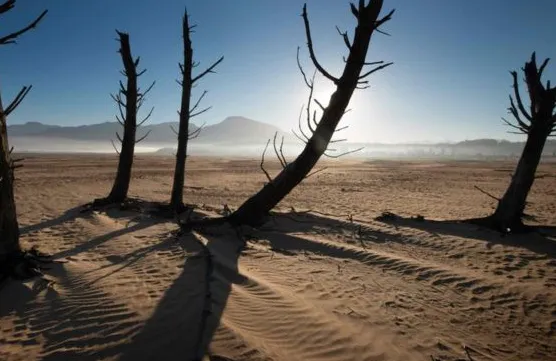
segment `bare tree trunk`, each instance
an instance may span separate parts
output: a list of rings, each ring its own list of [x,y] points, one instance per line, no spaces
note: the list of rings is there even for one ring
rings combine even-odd
[[[497,226],[503,230],[507,231],[522,227],[522,218],[525,209],[527,197],[534,182],[537,168],[540,162],[543,149],[549,133],[544,129],[536,130],[532,129],[527,138],[526,143],[510,184],[504,195],[500,201],[492,217]]]
[[[311,171],[321,156],[325,153],[339,122],[344,114],[355,89],[368,82],[362,79],[392,63],[377,62],[366,64],[365,61],[373,32],[381,25],[390,19],[393,11],[381,19],[377,19],[383,6],[383,0],[371,0],[367,6],[360,0],[358,9],[352,4],[352,12],[357,19],[353,42],[350,45],[347,33],[340,33],[343,37],[349,52],[341,78],[336,78],[331,75],[319,64],[314,53],[308,19],[305,5],[303,9],[303,14],[309,51],[313,63],[318,71],[324,76],[335,83],[337,89],[332,95],[328,106],[323,109],[323,113],[319,122],[315,121],[316,129],[310,129],[313,133],[302,152],[294,161],[288,164],[282,156],[283,170],[273,179],[269,178],[269,182],[256,194],[250,198],[229,216],[229,221],[234,224],[246,224],[256,226],[260,225],[271,210],[301,182]],[[306,83],[310,89],[309,104],[311,101],[314,81],[309,82],[300,66]],[[365,65],[376,65],[382,64],[362,75],[362,70]],[[311,123],[309,109],[307,115],[307,122]]]
[[[514,96],[510,96],[510,104],[509,111],[515,119],[516,123],[511,123],[503,118],[505,123],[519,132],[527,135],[527,140],[510,184],[503,197],[499,202],[494,214],[485,218],[471,220],[471,222],[477,223],[506,232],[518,231],[525,228],[522,222],[527,197],[534,182],[536,170],[541,159],[542,152],[547,139],[556,129],[556,115],[554,111],[556,104],[556,88],[550,86],[550,81],[544,86],[542,82],[542,73],[548,62],[548,58],[537,68],[535,52],[533,53],[530,61],[525,63],[523,70],[530,100],[530,111],[526,109],[522,101],[518,85],[517,72],[512,71]]]
[[[14,183],[13,185],[14,176],[10,151],[8,140],[7,127],[7,121],[2,102],[0,97],[0,263],[4,262],[4,258],[9,255],[20,251],[19,238],[19,232],[14,195]]]
[[[38,255],[38,252],[28,253],[25,258],[19,242],[19,230],[14,193],[14,172],[17,160],[12,158],[12,148],[9,147],[7,125],[7,118],[20,104],[31,90],[31,86],[24,86],[11,103],[4,107],[0,95],[0,280],[10,275],[19,278],[30,277],[40,273],[40,270],[35,262],[33,255]],[[24,28],[4,36],[0,36],[0,45],[14,44],[19,36],[36,27],[46,14],[46,10]],[[16,0],[8,0],[0,4],[0,14],[4,14],[14,8]]]
[[[123,75],[127,78],[127,82],[126,87],[120,80],[120,88],[116,95],[111,94],[111,96],[118,106],[119,114],[115,117],[124,129],[122,137],[117,131],[116,135],[118,140],[121,144],[120,152],[112,141],[114,148],[119,155],[119,160],[116,177],[111,191],[107,198],[97,199],[92,204],[96,206],[101,206],[114,203],[121,203],[125,201],[128,194],[134,157],[134,153],[135,145],[146,138],[150,134],[148,132],[140,138],[136,139],[137,128],[141,126],[152,114],[154,108],[151,109],[145,118],[138,123],[137,118],[140,109],[146,96],[154,86],[154,82],[142,93],[138,86],[138,78],[145,73],[146,70],[138,71],[140,58],[134,60],[131,51],[129,38],[129,34],[117,31],[119,38],[121,56],[124,67]]]
[[[124,67],[124,71],[127,78],[127,85],[125,95],[126,99],[125,104],[125,112],[124,129],[116,178],[111,191],[108,197],[110,201],[115,203],[122,202],[126,199],[131,178],[131,172],[133,163],[137,121],[137,104],[138,100],[137,77],[136,67],[132,56],[128,34],[118,32],[120,44],[120,51]]]
[[[181,103],[179,115],[178,143],[176,157],[175,169],[171,194],[170,206],[176,213],[180,213],[184,210],[183,199],[183,192],[185,177],[185,170],[189,137],[190,111],[189,113],[192,84],[193,52],[187,11],[185,11],[182,24],[183,48],[183,65],[180,66],[181,72],[181,85],[182,89],[181,98]]]
[[[180,214],[185,208],[183,201],[183,194],[188,145],[188,141],[198,136],[202,128],[201,127],[194,131],[190,132],[190,119],[203,113],[210,109],[210,107],[201,110],[197,110],[201,100],[206,94],[205,90],[195,104],[191,107],[191,97],[193,84],[209,73],[215,72],[212,70],[224,59],[221,57],[207,69],[196,77],[192,76],[193,68],[199,64],[193,62],[193,53],[191,37],[191,29],[196,25],[190,26],[188,16],[187,10],[185,10],[182,23],[183,49],[183,62],[180,66],[181,76],[181,80],[178,81],[182,88],[181,103],[179,114],[179,128],[177,132],[178,142],[175,169],[172,189],[171,193],[170,206],[173,211]]]

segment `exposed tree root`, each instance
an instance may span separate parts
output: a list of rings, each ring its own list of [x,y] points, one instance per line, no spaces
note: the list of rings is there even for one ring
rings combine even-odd
[[[86,212],[103,210],[109,208],[118,208],[123,211],[130,211],[143,212],[147,207],[150,203],[146,201],[142,200],[138,198],[127,198],[123,201],[115,201],[107,197],[105,198],[98,198],[91,202],[83,205],[81,212],[84,213]]]
[[[503,224],[493,215],[484,217],[467,219],[459,221],[462,223],[473,224],[485,228],[500,232],[505,235],[506,234],[520,234],[529,233],[537,231],[538,227],[533,226],[525,225],[521,220],[513,222],[510,224]]]
[[[43,276],[43,270],[48,269],[43,266],[46,264],[52,263],[50,256],[40,252],[35,248],[31,248],[30,250],[24,251],[18,251],[5,256],[0,263],[0,282],[8,278],[12,278],[18,280],[23,280],[32,278],[38,276]]]

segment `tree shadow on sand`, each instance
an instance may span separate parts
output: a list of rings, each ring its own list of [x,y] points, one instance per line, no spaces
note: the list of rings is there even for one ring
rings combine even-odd
[[[122,355],[120,360],[201,360],[207,353],[210,361],[227,360],[227,358],[211,354],[208,349],[214,335],[220,323],[225,306],[231,291],[232,283],[239,282],[241,277],[237,270],[241,244],[235,241],[236,236],[234,231],[228,229],[215,235],[192,233],[181,235],[177,241],[186,255],[185,261],[181,273],[166,290],[151,316],[144,325],[140,332],[133,337],[130,344]]]
[[[43,339],[39,355],[40,359],[45,361],[68,360],[97,360],[117,356],[121,351],[118,346],[129,337],[137,332],[141,326],[135,311],[130,310],[128,306],[100,288],[88,284],[80,277],[69,270],[62,263],[53,265],[48,274],[55,277],[56,281],[55,285],[49,285],[42,279],[36,280],[32,288],[18,282],[10,282],[2,292],[11,296],[0,299],[0,317],[6,317],[15,314],[15,327],[21,331],[11,343],[18,343],[22,346],[30,346],[38,343],[39,338]]]
[[[82,205],[69,209],[59,216],[51,219],[46,220],[33,224],[25,226],[20,226],[20,234],[24,235],[32,233],[43,230],[43,229],[60,225],[66,222],[74,221],[77,218],[85,216]]]
[[[503,234],[471,224],[458,221],[441,221],[427,220],[422,217],[404,217],[390,213],[385,213],[374,220],[395,228],[402,227],[407,227],[427,232],[436,237],[446,235],[486,242],[487,248],[497,244],[524,249],[549,258],[556,258],[556,227],[550,226],[539,226],[535,232],[520,234]],[[349,219],[342,220],[342,218],[306,212],[274,213],[274,226],[271,222],[265,228],[272,229],[276,224],[282,229],[288,229],[289,233],[296,232],[306,232],[336,236],[344,238],[349,235],[347,243],[356,243],[364,247],[368,243],[383,243],[387,242],[405,244],[409,242],[423,246],[430,246],[440,250],[449,250],[453,248],[451,244],[444,244],[437,242],[430,244],[423,240],[417,239],[411,239],[397,232],[388,232],[377,227],[373,227],[368,221]]]
[[[454,236],[464,238],[484,240],[489,247],[496,244],[526,249],[532,252],[552,258],[556,258],[556,227],[552,226],[539,226],[531,227],[532,232],[526,233],[506,234],[498,232],[475,225],[455,220],[438,221],[436,220],[428,220],[421,217],[404,217],[390,213],[386,213],[376,218],[376,220],[393,226],[399,226],[413,228],[428,232],[434,234],[441,234]]]
[[[239,270],[238,264],[243,245],[235,230],[226,224],[186,234],[161,237],[159,242],[142,247],[124,255],[114,255],[106,258],[112,263],[96,270],[113,267],[112,271],[91,279],[77,278],[59,264],[55,265],[53,271],[63,288],[74,291],[61,297],[54,288],[33,289],[13,282],[9,287],[24,288],[11,290],[10,295],[16,295],[12,301],[2,297],[0,304],[0,317],[16,312],[19,327],[30,327],[29,338],[20,343],[30,342],[40,334],[47,339],[42,356],[44,360],[91,359],[118,357],[122,360],[200,360],[208,354],[209,360],[226,360],[221,356],[211,355],[210,346],[222,321],[224,308],[230,296],[233,284],[242,284],[249,281]],[[270,247],[269,251],[291,256],[306,253],[320,254],[340,259],[350,259],[369,264],[378,265],[386,269],[401,269],[405,272],[419,272],[419,266],[363,249],[371,243],[393,242],[405,245],[408,241],[404,235],[367,224],[310,213],[274,214],[270,223],[246,237],[264,240]],[[126,269],[144,282],[157,279],[138,263],[151,254],[161,257],[173,257],[168,267],[183,262],[176,276],[160,298],[148,320],[144,321],[124,302],[119,302],[97,284],[108,277],[117,277],[122,270]],[[550,237],[533,234],[501,236],[495,232],[479,229],[474,225],[426,220],[398,217],[379,220],[393,227],[409,227],[426,231],[436,235],[449,235],[526,248],[534,252],[550,257],[555,257],[554,241]],[[70,256],[91,250],[115,237],[145,228],[160,221],[155,217],[139,217],[136,224],[92,239],[71,249],[55,254],[57,258]],[[237,347],[232,351],[237,358],[246,347],[239,338]],[[305,237],[300,234],[323,235],[322,242]],[[37,292],[44,292],[46,300],[41,303],[35,301]],[[326,242],[331,237],[339,237],[343,242]],[[443,247],[436,241],[434,247]]]
[[[45,272],[45,278],[41,278],[25,283],[8,281],[0,292],[0,318],[15,316],[14,320],[16,333],[11,335],[11,343],[24,347],[38,345],[40,338],[42,346],[39,352],[40,360],[95,360],[115,357],[124,352],[132,336],[138,333],[142,326],[141,316],[124,302],[83,275],[89,272],[77,271],[64,262],[54,261]],[[54,260],[89,251],[117,237],[149,227],[161,221],[144,217],[135,217],[130,220],[136,223],[91,239],[52,256]],[[171,242],[163,240],[147,249],[137,251],[123,259],[132,259],[136,261],[150,253],[169,246]],[[48,227],[68,220],[72,218],[89,215],[80,213],[77,206],[49,223],[45,222],[35,229]],[[107,211],[111,217],[125,216],[117,211]],[[5,342],[4,336],[0,334],[0,345]]]
[[[152,207],[154,203],[132,198],[131,198],[125,203],[108,205],[104,207],[93,207],[91,203],[83,204],[69,209],[60,215],[54,218],[41,221],[37,223],[20,227],[20,234],[24,235],[40,231],[44,229],[61,225],[67,222],[73,221],[79,218],[85,218],[90,217],[93,211],[99,211],[106,214],[111,218],[116,219],[135,216],[138,214],[137,210]]]

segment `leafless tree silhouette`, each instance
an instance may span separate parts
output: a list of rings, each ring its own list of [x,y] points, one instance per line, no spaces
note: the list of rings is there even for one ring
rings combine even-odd
[[[522,100],[518,84],[518,75],[516,71],[512,71],[514,96],[510,95],[510,103],[509,112],[514,118],[516,122],[511,122],[503,118],[504,123],[512,128],[512,133],[527,134],[527,140],[509,186],[503,196],[499,201],[495,212],[489,217],[471,220],[472,222],[477,223],[506,232],[513,232],[526,229],[523,224],[522,220],[528,194],[534,182],[536,172],[547,138],[556,133],[556,116],[555,112],[556,100],[556,87],[551,87],[549,80],[544,86],[542,82],[542,74],[550,59],[545,59],[538,68],[535,53],[533,53],[530,61],[526,62],[522,70],[524,74],[530,102],[529,110],[527,110]]]
[[[207,111],[212,107],[200,109],[199,107],[200,103],[207,93],[207,91],[203,92],[196,102],[192,105],[191,99],[192,89],[197,83],[200,80],[209,73],[213,73],[216,66],[222,62],[224,58],[221,57],[205,70],[193,77],[193,68],[197,67],[199,63],[193,61],[193,51],[191,38],[191,34],[196,25],[190,25],[187,11],[185,9],[182,24],[183,48],[183,63],[179,64],[181,75],[181,80],[177,80],[182,89],[181,104],[179,115],[179,129],[174,131],[177,135],[178,139],[178,143],[174,176],[170,204],[171,209],[175,212],[180,213],[185,209],[183,202],[183,193],[188,142],[189,140],[197,137],[202,130],[202,126],[193,131],[190,131],[190,119]]]
[[[134,61],[131,51],[129,38],[129,34],[118,31],[116,31],[119,37],[120,48],[119,52],[121,56],[124,67],[122,74],[127,80],[126,87],[120,80],[119,85],[119,90],[117,94],[111,94],[112,99],[116,102],[120,114],[115,116],[117,120],[123,127],[123,137],[116,131],[116,136],[121,145],[121,150],[118,149],[112,140],[112,144],[114,148],[119,155],[119,162],[116,177],[111,191],[107,197],[95,200],[94,205],[103,205],[124,202],[127,197],[130,182],[134,156],[135,144],[141,142],[149,135],[150,131],[145,134],[138,139],[136,137],[137,129],[149,119],[153,113],[154,107],[152,107],[146,116],[138,124],[137,119],[137,115],[145,100],[147,95],[155,85],[154,81],[143,92],[138,86],[138,78],[146,72],[146,69],[139,71],[138,68],[140,60],[138,56]]]
[[[19,167],[18,160],[12,157],[13,148],[9,146],[7,130],[7,118],[21,103],[33,86],[24,86],[10,103],[4,107],[0,96],[0,278],[11,276],[18,278],[26,278],[40,273],[37,261],[38,252],[23,252],[19,242],[19,232],[14,195],[14,170]],[[33,21],[22,29],[0,37],[0,45],[15,44],[18,38],[29,30],[34,29],[47,13],[46,9]],[[10,0],[0,4],[0,15],[6,13],[14,8],[16,1]]]
[[[311,174],[313,168],[322,155],[327,155],[333,157],[341,156],[326,153],[330,142],[336,142],[332,138],[335,132],[344,128],[337,128],[339,122],[345,113],[354,90],[368,87],[368,76],[391,65],[382,61],[366,62],[366,58],[370,43],[371,37],[375,31],[383,33],[380,26],[390,20],[394,10],[379,19],[383,4],[383,0],[370,0],[366,5],[364,0],[360,0],[357,6],[351,2],[351,11],[357,21],[352,42],[350,42],[348,33],[338,30],[349,52],[341,76],[337,77],[328,72],[318,60],[314,49],[306,5],[304,5],[302,15],[304,23],[308,49],[310,58],[318,73],[334,83],[336,88],[330,99],[328,106],[324,106],[317,99],[313,99],[314,75],[310,80],[300,64],[298,51],[298,64],[305,82],[309,89],[309,99],[306,109],[307,126],[310,132],[310,136],[305,133],[300,125],[298,137],[305,143],[305,148],[294,161],[288,163],[282,152],[282,142],[278,148],[274,137],[274,150],[283,168],[275,178],[271,178],[268,172],[264,171],[264,153],[261,165],[269,182],[257,193],[250,198],[228,217],[228,221],[233,224],[245,224],[256,226],[262,224],[270,211],[304,179]],[[317,111],[311,111],[312,101],[322,110],[321,120],[317,120]],[[364,66],[373,67],[362,74]]]

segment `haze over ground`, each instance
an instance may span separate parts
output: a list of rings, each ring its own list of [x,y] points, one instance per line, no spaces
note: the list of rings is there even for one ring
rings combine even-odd
[[[520,68],[534,50],[540,58],[555,57],[553,25],[556,21],[556,3],[549,0],[538,0],[533,3],[513,0],[451,2],[398,0],[385,3],[386,8],[396,8],[395,19],[385,28],[392,36],[375,35],[368,60],[394,61],[393,66],[372,77],[370,89],[357,92],[352,101],[353,112],[347,113],[342,122],[351,128],[345,133],[350,141],[391,143],[431,141],[456,141],[475,138],[524,139],[507,133],[500,120],[506,113],[511,82],[508,71]],[[17,10],[5,17],[5,28],[15,28],[47,8],[50,12],[39,30],[22,39],[17,46],[2,49],[3,66],[0,70],[4,95],[8,100],[23,84],[33,84],[33,90],[23,105],[10,117],[9,124],[20,124],[30,121],[62,125],[80,125],[112,121],[117,110],[109,95],[117,89],[121,64],[117,51],[114,28],[130,32],[133,55],[141,56],[143,66],[148,69],[142,80],[145,85],[156,79],[157,84],[145,106],[156,106],[152,123],[176,121],[180,90],[175,82],[181,51],[180,25],[184,1],[168,0],[154,11],[152,2],[142,0],[131,2],[70,2],[59,0],[39,1],[20,1]],[[303,1],[282,2],[188,2],[188,9],[192,22],[198,24],[193,40],[196,60],[201,61],[201,68],[224,54],[225,58],[217,73],[204,79],[196,91],[210,90],[204,104],[215,106],[196,121],[213,125],[230,115],[240,115],[270,123],[285,130],[295,126],[301,104],[306,102],[307,93],[295,62],[296,47],[302,46],[302,60],[310,71],[300,14]],[[346,50],[334,27],[352,32],[352,20],[346,2],[310,0],[308,6],[317,54],[328,69],[339,71]],[[321,80],[317,92],[317,97],[325,102],[333,87]],[[556,68],[551,62],[545,72],[546,79],[555,78]]]
[[[279,140],[284,137],[284,153],[289,157],[295,157],[302,149],[303,144],[290,133],[273,125],[242,117],[234,116],[203,128],[198,137],[191,141],[190,150],[192,155],[234,156],[259,158],[267,140],[277,135]],[[75,153],[115,153],[110,141],[116,141],[116,132],[121,132],[121,125],[115,121],[98,124],[74,126],[53,126],[35,122],[8,126],[10,142],[18,152]],[[348,156],[360,158],[391,158],[408,157],[412,158],[475,159],[485,157],[514,157],[521,153],[524,143],[504,141],[484,138],[448,143],[417,142],[402,144],[340,142],[334,145],[334,154],[361,149]],[[175,155],[176,137],[172,129],[177,129],[177,122],[144,125],[138,130],[141,136],[149,131],[149,136],[135,147],[138,153],[155,153],[161,155]],[[556,153],[556,141],[549,140],[544,148],[544,155],[553,157]],[[191,130],[198,128],[192,123]]]

